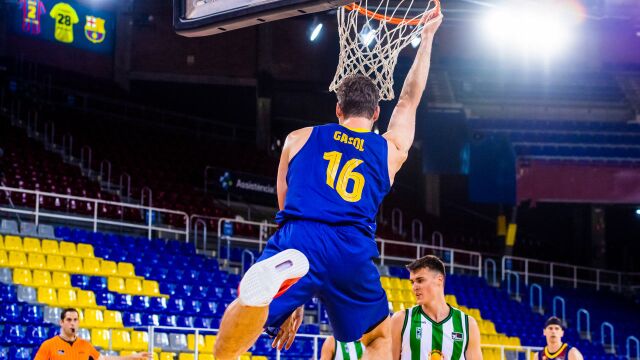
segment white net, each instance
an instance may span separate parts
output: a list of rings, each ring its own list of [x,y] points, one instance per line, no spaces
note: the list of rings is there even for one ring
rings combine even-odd
[[[339,8],[337,12],[340,42],[339,62],[335,76],[329,88],[330,91],[336,91],[342,80],[348,76],[358,74],[366,75],[374,81],[380,91],[381,100],[390,100],[394,98],[393,83],[393,74],[397,61],[399,52],[412,42],[419,43],[420,35],[425,19],[431,19],[431,15],[439,11],[439,4],[437,0],[430,0],[424,11],[417,11],[414,7],[414,0],[396,0],[392,3],[388,0],[381,0],[379,4],[374,4],[375,0],[361,0],[360,2],[344,7]],[[420,1],[421,7],[424,2]]]

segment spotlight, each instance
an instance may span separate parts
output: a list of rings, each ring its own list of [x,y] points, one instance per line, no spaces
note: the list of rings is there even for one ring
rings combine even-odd
[[[365,46],[369,46],[372,43],[376,36],[376,31],[367,26],[364,26],[359,35],[361,41]]]
[[[420,36],[416,36],[411,40],[411,44],[413,48],[417,48],[421,42],[421,38]]]
[[[315,41],[321,32],[323,27],[323,25],[322,23],[318,23],[313,29],[309,38],[311,42]]]
[[[637,216],[640,216],[640,208],[637,208],[635,212]]]

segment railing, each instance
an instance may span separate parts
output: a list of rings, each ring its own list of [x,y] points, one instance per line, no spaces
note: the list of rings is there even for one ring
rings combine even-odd
[[[604,322],[601,324],[600,339],[601,343],[602,343],[606,350],[613,351],[614,351],[615,347],[614,328],[612,324],[608,322]],[[610,343],[605,342],[606,336],[605,328],[609,329],[609,337]]]
[[[516,299],[520,299],[520,277],[517,273],[509,271],[508,271],[506,275],[507,275],[506,282],[507,280],[507,293],[512,297]],[[516,291],[512,290],[512,278],[516,279],[515,280],[515,290]]]
[[[17,214],[29,215],[34,217],[34,221],[37,226],[43,218],[68,220],[83,223],[91,223],[94,232],[98,230],[98,225],[109,225],[132,229],[147,230],[147,236],[150,240],[154,231],[184,236],[185,240],[189,242],[189,216],[184,212],[133,204],[115,202],[98,199],[30,190],[0,186],[0,191],[8,192],[8,197],[13,193],[22,194],[27,197],[31,197],[35,202],[35,209],[31,210],[11,207],[0,206],[0,211]],[[92,204],[93,216],[82,216],[78,214],[63,213],[42,209],[40,205],[51,201],[48,200],[56,201],[67,200],[67,210],[69,203],[74,202],[78,204]],[[116,219],[100,216],[100,207],[107,208],[112,208],[120,209],[123,213],[125,208],[141,210],[141,219],[145,219],[144,223],[137,223],[126,221],[122,218]],[[152,213],[159,215],[165,214],[170,215],[182,215],[185,220],[185,227],[182,229],[154,224]]]
[[[387,264],[392,261],[404,264],[429,254],[434,254],[443,259],[447,271],[451,274],[463,272],[467,273],[471,273],[479,277],[482,276],[482,257],[480,253],[475,252],[429,245],[404,242],[376,238],[380,253],[380,261],[382,265]],[[257,245],[258,249],[261,250],[270,236],[270,230],[277,230],[277,225],[264,222],[257,222],[227,218],[222,218],[218,220],[218,248],[219,254],[223,243],[227,245],[228,253],[232,243],[241,244],[248,244]],[[224,223],[231,224],[227,226],[233,226],[233,224],[242,224],[257,227],[258,236],[250,237],[245,237],[234,234],[229,235],[224,233]]]
[[[566,303],[564,298],[560,296],[555,296],[552,301],[552,310],[553,316],[559,317],[562,320],[563,324],[566,324]],[[561,315],[558,314],[558,310],[556,304],[560,302],[561,308]]]
[[[628,336],[626,340],[626,356],[628,360],[633,359],[640,359],[640,341],[634,336]],[[635,356],[633,358],[631,355],[631,342],[634,342],[636,346]]]
[[[210,334],[217,334],[219,329],[190,328],[180,327],[154,326],[147,326],[148,340],[148,351],[153,352],[156,347],[155,340],[155,333],[159,330],[166,333],[171,332],[176,332],[183,333],[188,332],[194,334],[194,360],[199,360],[199,353],[204,352],[200,347],[199,335]],[[520,346],[504,345],[482,344],[481,349],[498,349],[500,352],[500,360],[508,360],[507,352],[524,352],[527,359],[531,359],[533,353],[542,350],[542,347]],[[313,360],[319,360],[319,351],[322,345],[320,341],[324,342],[328,336],[326,335],[304,334],[296,334],[296,338],[305,338],[313,340]],[[276,349],[276,360],[281,360],[282,352]],[[213,349],[207,349],[208,354]],[[267,336],[265,334],[260,336]],[[286,355],[286,351],[283,353]]]
[[[486,258],[484,261],[484,277],[488,284],[494,286],[498,284],[497,277],[497,266],[495,260],[494,260],[490,258]],[[491,269],[491,277],[489,277],[489,269]]]
[[[542,293],[543,291],[541,286],[537,284],[532,284],[530,287],[530,292],[529,296],[530,304],[530,308],[534,311],[542,312]],[[535,297],[534,296],[534,290],[538,290],[537,295],[539,296]],[[537,297],[537,305],[537,307],[534,301]]]
[[[590,322],[590,313],[585,309],[582,308],[577,311],[577,329],[578,333],[581,338],[585,338],[590,341],[592,337],[591,333]],[[583,329],[582,325],[581,314],[583,314],[585,319],[586,325],[586,330]]]
[[[532,281],[545,283],[552,287],[559,284],[569,285],[576,289],[579,285],[585,285],[594,286],[596,290],[606,287],[620,292],[625,287],[632,287],[640,284],[640,273],[626,273],[601,269],[550,262],[511,256],[503,256],[501,267],[502,280],[505,280],[507,271],[515,272],[523,276],[525,285],[527,285]]]

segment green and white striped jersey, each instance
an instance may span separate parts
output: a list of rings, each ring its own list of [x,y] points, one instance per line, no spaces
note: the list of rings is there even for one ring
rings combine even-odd
[[[425,314],[420,305],[407,310],[402,330],[402,339],[401,360],[464,360],[466,351],[468,344],[469,322],[468,316],[458,309],[450,306],[450,313],[443,321],[436,323]]]
[[[363,344],[359,341],[345,343],[336,340],[334,360],[357,360],[362,358],[365,348]]]

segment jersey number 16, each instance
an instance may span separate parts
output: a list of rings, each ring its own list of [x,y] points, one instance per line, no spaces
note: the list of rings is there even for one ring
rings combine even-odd
[[[337,191],[341,198],[348,202],[356,202],[360,200],[365,182],[364,175],[353,170],[363,162],[363,160],[355,158],[347,161],[340,172],[336,184],[336,177],[343,153],[335,151],[331,152],[325,152],[323,158],[329,162],[326,172],[326,182],[328,186]],[[351,192],[347,192],[347,187],[349,180],[354,180],[353,188]]]

